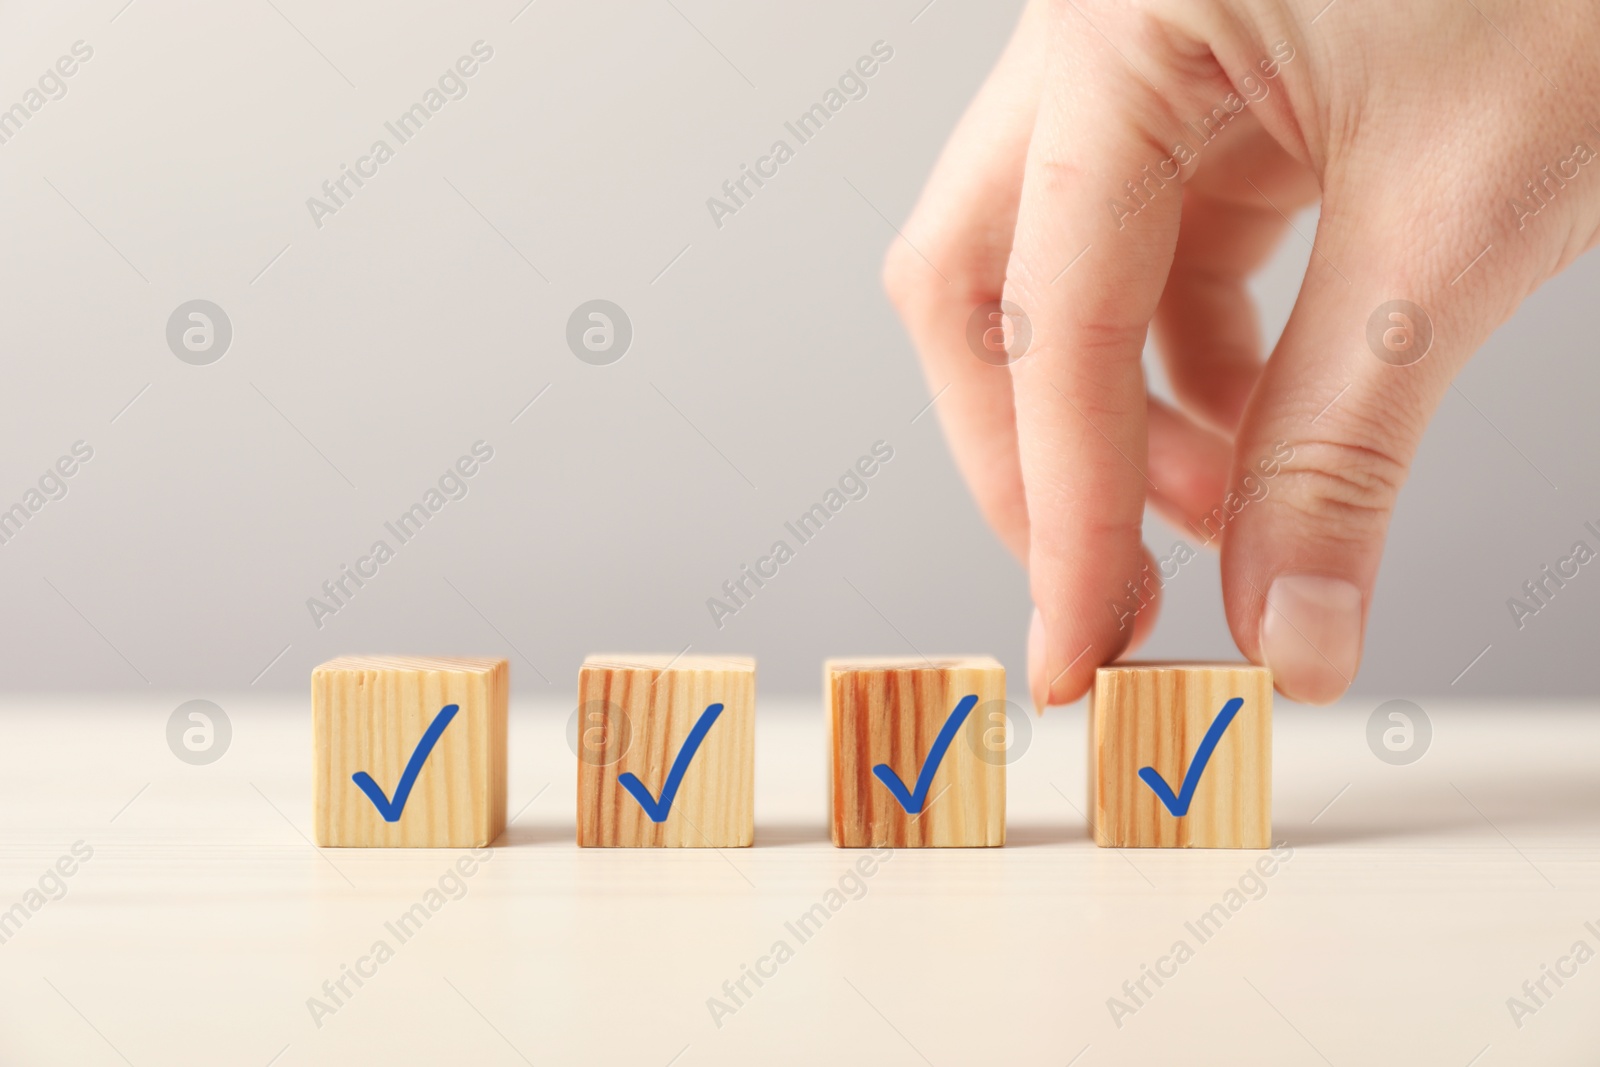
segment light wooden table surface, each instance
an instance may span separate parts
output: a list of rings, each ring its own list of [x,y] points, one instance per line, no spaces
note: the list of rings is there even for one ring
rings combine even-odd
[[[1516,1024],[1506,1002],[1582,942],[1600,952],[1600,722],[1595,708],[1430,703],[1432,748],[1411,766],[1388,766],[1369,751],[1365,724],[1376,702],[1323,711],[1278,706],[1274,830],[1294,851],[1266,880],[1248,877],[1261,853],[1097,850],[1085,837],[1083,710],[1051,713],[1009,772],[1009,846],[1000,850],[898,851],[858,885],[850,875],[862,853],[835,851],[826,840],[823,728],[818,704],[763,700],[757,726],[757,847],[740,851],[579,851],[573,844],[575,773],[563,706],[514,706],[511,728],[511,828],[469,879],[451,880],[460,852],[314,849],[310,844],[310,715],[305,701],[216,696],[234,727],[230,750],[209,767],[183,764],[166,747],[166,719],[182,698],[7,699],[0,708],[0,910],[21,902],[76,841],[93,855],[60,881],[0,947],[0,1064],[634,1064],[1004,1064],[1539,1065],[1600,1063],[1600,961],[1587,960]],[[1194,952],[1118,1026],[1107,1002],[1182,939]],[[306,1003],[382,940],[394,950],[319,1026]],[[783,940],[793,951],[734,1012],[714,1021],[707,1003]],[[1242,903],[1204,943],[1187,927],[1243,881]],[[386,926],[439,887],[438,909],[402,944]],[[787,926],[817,903],[839,907],[802,943]]]

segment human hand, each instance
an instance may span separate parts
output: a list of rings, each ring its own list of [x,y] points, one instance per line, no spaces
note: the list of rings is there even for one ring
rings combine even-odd
[[[1422,0],[1400,5],[1370,0],[1033,0],[996,68],[955,131],[885,267],[885,283],[918,348],[957,462],[989,522],[1028,569],[1035,608],[1027,649],[1035,704],[1070,702],[1086,691],[1097,667],[1138,644],[1156,616],[1153,558],[1140,545],[1145,500],[1181,525],[1221,533],[1223,594],[1234,641],[1292,699],[1325,704],[1341,695],[1354,677],[1389,518],[1426,424],[1463,363],[1528,294],[1600,240],[1600,15],[1591,0]],[[1289,322],[1265,365],[1246,281],[1290,228],[1290,216],[1321,197],[1311,260]],[[1151,325],[1181,411],[1147,397],[1140,355]],[[1005,348],[977,343],[987,324],[1005,328]]]

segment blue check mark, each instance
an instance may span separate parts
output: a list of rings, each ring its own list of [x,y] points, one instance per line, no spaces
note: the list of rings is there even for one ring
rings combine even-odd
[[[919,815],[923,810],[932,781],[952,741],[977,702],[977,697],[974,693],[963,698],[957,705],[938,734],[918,775],[914,789],[908,792],[896,772],[886,764],[879,764],[873,767],[873,772],[901,805],[908,814]]]
[[[426,761],[446,728],[458,712],[459,706],[454,703],[443,707],[426,730],[403,771],[391,800],[366,771],[353,773],[352,780],[368,797],[386,823],[399,821],[413,787]]]
[[[1206,732],[1183,779],[1179,793],[1175,796],[1166,781],[1152,766],[1139,769],[1139,777],[1148,785],[1171,814],[1178,818],[1187,814],[1199,781],[1221,737],[1243,705],[1243,699],[1235,697],[1226,703]]]
[[[669,770],[659,798],[654,798],[637,776],[630,772],[624,772],[618,776],[618,782],[635,798],[651,821],[657,823],[666,822],[685,773],[709,731],[724,709],[723,703],[713,703],[708,706],[694,725]]]

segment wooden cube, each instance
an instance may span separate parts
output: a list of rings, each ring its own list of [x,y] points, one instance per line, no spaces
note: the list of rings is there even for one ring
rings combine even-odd
[[[928,660],[921,658],[831,659],[825,666],[831,761],[830,817],[833,843],[839,847],[973,847],[1005,844],[1004,667],[991,657],[945,657]]]
[[[1097,673],[1089,711],[1089,815],[1096,844],[1107,847],[1268,848],[1271,844],[1271,708],[1273,684],[1270,669],[1246,664],[1188,664],[1128,663],[1102,667]]]
[[[313,670],[314,831],[317,844],[326,847],[483,847],[496,840],[506,821],[508,665],[505,659],[357,655],[339,657]]]
[[[747,847],[753,843],[755,660],[743,657],[643,655],[596,655],[586,658],[580,672],[575,746],[578,754],[577,844],[584,847]]]

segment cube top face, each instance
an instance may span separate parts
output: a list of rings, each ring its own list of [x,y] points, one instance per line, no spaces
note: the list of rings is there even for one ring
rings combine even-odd
[[[478,673],[486,673],[508,668],[506,659],[486,657],[432,657],[407,655],[355,654],[337,657],[318,666],[314,671],[432,671]]]
[[[752,657],[701,655],[641,654],[622,654],[608,653],[587,655],[582,666],[583,670],[656,671],[747,671],[753,673],[756,665]]]
[[[1134,660],[1115,663],[1097,668],[1097,683],[1100,675],[1115,676],[1126,676],[1152,674],[1170,675],[1192,674],[1196,675],[1216,671],[1245,674],[1264,674],[1270,682],[1271,672],[1267,667],[1229,661],[1152,661]]]
[[[582,847],[747,847],[754,842],[755,661],[745,657],[647,655],[598,655],[587,657],[580,671],[576,746],[578,751],[577,842]]]
[[[829,659],[825,667],[831,755],[831,826],[833,843],[840,847],[991,847],[1005,844],[1005,671],[993,657],[974,657]]]
[[[1123,663],[1098,669],[1089,712],[1090,816],[1096,843],[1104,847],[1268,848],[1271,844],[1271,725],[1272,679],[1270,669],[1247,664]]]
[[[925,658],[920,656],[902,657],[833,657],[825,660],[825,674],[830,677],[837,672],[876,671],[927,671],[990,670],[1003,672],[1004,668],[998,660],[990,656],[959,656],[946,655]]]
[[[317,844],[326,847],[481,847],[489,844],[504,830],[506,799],[506,738],[509,668],[505,659],[393,656],[346,656],[326,662],[313,670],[314,830]]]

